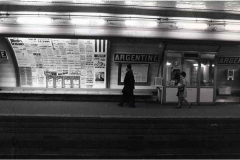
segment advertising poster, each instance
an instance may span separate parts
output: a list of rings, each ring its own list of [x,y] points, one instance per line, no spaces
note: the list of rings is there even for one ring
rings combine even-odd
[[[72,79],[71,76],[64,76],[63,80],[64,78],[64,88],[71,88],[71,83]]]
[[[104,83],[105,75],[105,73],[103,72],[96,72],[95,75],[95,83]]]
[[[95,54],[94,57],[94,64],[95,68],[105,68],[106,66],[106,55],[104,54]]]
[[[38,78],[38,87],[46,87],[46,77],[44,76],[40,76],[36,77]]]
[[[27,86],[27,81],[25,67],[19,67],[20,81],[20,85],[23,86]]]
[[[32,86],[33,81],[32,78],[32,74],[31,67],[19,67],[20,81],[21,86],[28,87]]]
[[[86,83],[86,77],[85,76],[81,76],[80,79],[80,87],[83,88],[87,88]]]
[[[61,76],[56,76],[56,88],[63,88],[63,77]]]
[[[54,76],[52,75],[47,75],[47,80],[46,78],[47,84],[47,88],[54,88]]]
[[[93,53],[94,51],[94,47],[95,41],[93,40],[85,40],[85,51],[86,53],[89,52]]]
[[[94,88],[105,88],[106,84],[106,55],[104,54],[95,54],[94,57],[94,67],[95,75]]]
[[[85,44],[84,40],[79,40],[79,50],[80,54],[85,54]]]
[[[9,41],[12,47],[17,60],[18,65],[20,74],[21,86],[34,87],[60,87],[60,82],[57,81],[60,79],[52,79],[52,77],[58,76],[83,77],[83,81],[79,80],[79,87],[90,88],[105,88],[106,84],[106,70],[107,48],[107,40],[85,39],[58,39],[36,38],[17,38],[8,38]],[[68,81],[62,78],[62,87],[67,87],[65,88],[73,87],[73,81],[70,80],[70,85]],[[77,88],[77,81],[76,86]]]
[[[73,82],[73,88],[80,88],[80,76],[74,76],[73,79],[72,84]]]
[[[87,76],[86,81],[86,87],[89,88],[93,88],[93,78],[88,78]]]

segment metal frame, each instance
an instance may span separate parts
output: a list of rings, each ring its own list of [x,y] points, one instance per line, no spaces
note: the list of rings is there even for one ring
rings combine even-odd
[[[130,63],[133,64],[147,64],[148,66],[147,81],[148,82],[135,82],[135,85],[138,86],[149,86],[150,84],[150,72],[151,64],[149,63]],[[121,76],[122,64],[129,64],[127,63],[119,63],[118,68],[118,85],[123,85],[124,83],[125,82],[121,82]]]

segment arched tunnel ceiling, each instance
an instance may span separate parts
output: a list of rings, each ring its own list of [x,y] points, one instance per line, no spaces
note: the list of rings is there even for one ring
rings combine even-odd
[[[46,35],[50,36],[54,35],[69,36],[86,36],[131,37],[162,38],[166,39],[207,40],[211,41],[238,42],[240,41],[240,32],[225,32],[224,28],[225,20],[236,20],[239,24],[240,16],[240,1],[195,1],[191,0],[171,1],[152,1],[136,0],[128,1],[94,0],[43,0],[46,2],[35,2],[38,0],[0,0],[0,34],[11,35]],[[128,15],[127,18],[132,15],[138,15],[138,17],[151,17],[184,18],[203,18],[212,23],[212,20],[220,20],[222,24],[220,25],[214,22],[207,30],[201,31],[192,31],[182,30],[171,25],[170,21],[159,23],[158,28],[157,29],[145,28],[141,26],[137,29],[125,27],[122,22],[114,18],[114,22],[110,20],[105,27],[97,27],[89,25],[88,27],[81,26],[81,27],[70,24],[68,15],[69,16],[73,15],[70,13],[99,13],[117,17],[120,15]],[[64,17],[53,19],[53,25],[45,26],[18,24],[15,18],[22,15],[18,12],[34,12],[40,15],[51,13],[62,16]],[[117,29],[113,28],[115,27],[120,27]],[[164,18],[160,20],[165,20]]]
[[[74,1],[63,1],[41,2],[36,2],[29,0],[28,2],[15,0],[10,0],[6,1],[0,1],[0,11],[11,12],[23,11],[34,12],[38,11],[39,12],[83,12],[102,13],[117,14],[140,15],[158,16],[167,17],[185,17],[196,18],[219,19],[227,19],[240,20],[240,1],[166,1],[149,1],[153,3],[151,5],[145,1],[131,1],[131,3],[126,3],[126,1],[102,1],[102,3],[90,3],[87,1]]]

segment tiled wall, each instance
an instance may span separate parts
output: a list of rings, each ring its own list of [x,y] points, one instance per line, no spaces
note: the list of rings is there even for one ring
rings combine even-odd
[[[240,92],[240,65],[236,64],[234,65],[218,65],[217,78],[217,88],[219,88],[221,86],[231,86],[232,88],[232,93],[239,92]],[[219,56],[228,57],[226,56],[240,57],[240,47],[236,46],[224,46],[219,50],[218,55]],[[234,69],[234,80],[232,81],[228,81],[227,78],[227,69]]]
[[[0,87],[16,87],[16,76],[13,61],[11,51],[7,41],[4,37],[0,37],[0,50],[5,50],[7,54],[8,58],[8,60],[1,60],[0,58]]]

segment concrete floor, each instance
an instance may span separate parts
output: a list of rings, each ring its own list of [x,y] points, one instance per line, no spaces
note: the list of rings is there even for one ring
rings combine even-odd
[[[0,100],[0,116],[44,116],[67,117],[108,117],[131,118],[194,118],[240,118],[240,104],[236,103],[224,103],[213,105],[203,105],[199,106],[193,105],[191,109],[184,105],[181,109],[176,109],[174,105],[162,105],[158,103],[144,103],[142,102],[136,103],[137,108],[118,107],[116,102],[91,102],[69,101],[31,101],[9,100]]]

